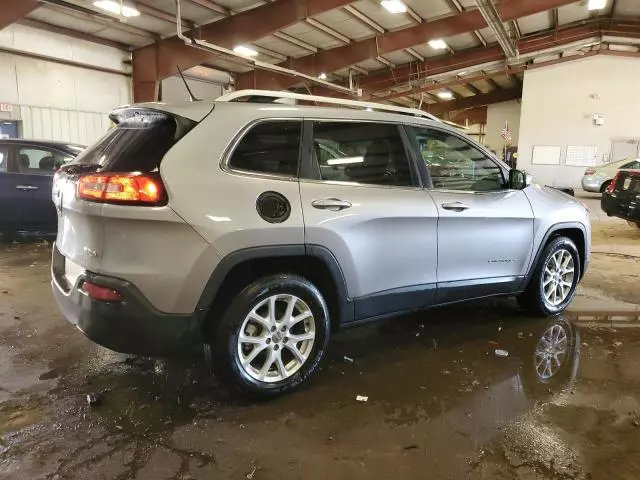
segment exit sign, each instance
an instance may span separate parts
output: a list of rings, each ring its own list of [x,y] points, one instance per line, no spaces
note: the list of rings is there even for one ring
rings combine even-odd
[[[6,103],[0,103],[0,111],[7,112],[11,112],[12,110],[12,104]]]

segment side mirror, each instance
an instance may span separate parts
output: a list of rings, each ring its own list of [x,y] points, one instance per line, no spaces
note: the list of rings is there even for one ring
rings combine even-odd
[[[513,169],[509,171],[509,189],[521,190],[531,185],[532,181],[532,177],[528,174],[519,170]]]

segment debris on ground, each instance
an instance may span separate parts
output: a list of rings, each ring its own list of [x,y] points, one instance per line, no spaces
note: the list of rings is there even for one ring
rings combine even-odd
[[[613,342],[612,347],[618,349],[616,348],[621,348],[623,346],[623,342],[617,340]]]
[[[356,397],[356,401],[363,402],[367,402],[368,400],[368,396],[358,395]]]
[[[13,318],[15,319],[13,320],[20,320],[21,318],[21,316],[17,315],[16,314]]]
[[[102,402],[102,398],[99,394],[95,394],[91,393],[86,395],[86,398],[88,405],[93,406],[97,406],[101,404]]]
[[[636,416],[631,422],[634,427],[640,427],[640,416]]]
[[[519,332],[517,336],[520,339],[524,338],[524,334],[523,332]]]
[[[505,350],[501,349],[496,349],[494,353],[495,353],[496,356],[503,357],[507,357],[509,356],[509,352]]]
[[[252,480],[254,477],[257,470],[257,466],[254,464],[255,465],[251,465],[249,473],[246,474],[246,479],[248,480]]]
[[[10,292],[7,290],[3,290],[2,292],[3,294],[7,294]]]
[[[344,356],[343,359],[346,363],[354,363],[354,359],[350,357],[346,356]]]
[[[588,347],[588,343],[586,342],[582,342],[582,347]]]
[[[418,445],[416,444],[412,444],[404,447],[404,450],[408,450],[417,449],[418,447]]]
[[[499,344],[498,342],[494,341],[488,341],[489,346],[490,345],[493,345],[498,346]]]
[[[416,333],[415,336],[418,337],[420,336],[420,333]]]
[[[445,369],[446,370],[442,370],[441,373],[443,375],[449,375],[451,372],[450,371]]]

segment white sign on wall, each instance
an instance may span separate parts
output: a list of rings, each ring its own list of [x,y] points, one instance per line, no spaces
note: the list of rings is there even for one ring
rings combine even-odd
[[[534,145],[533,150],[531,164],[555,165],[560,165],[561,146]]]
[[[598,147],[593,145],[579,146],[570,146],[567,147],[567,152],[565,164],[571,166],[596,166],[598,163]]]
[[[12,112],[12,104],[8,103],[0,103],[0,111],[5,112]]]

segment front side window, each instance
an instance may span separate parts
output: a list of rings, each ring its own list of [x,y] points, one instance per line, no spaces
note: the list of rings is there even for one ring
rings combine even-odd
[[[440,130],[420,128],[414,128],[420,152],[429,172],[434,188],[452,190],[484,192],[502,190],[506,185],[502,170],[499,166],[469,142],[456,135]]]
[[[301,121],[274,121],[261,123],[255,126],[243,137],[233,153],[229,161],[229,168],[276,175],[296,176],[298,171],[301,134]]]
[[[19,149],[17,159],[17,169],[18,173],[44,175],[53,175],[57,169],[66,163],[70,162],[72,158],[55,151],[51,150],[34,147],[24,147]]]
[[[405,187],[414,185],[409,159],[397,125],[387,124],[348,122],[326,122],[320,121],[314,123],[313,134],[314,156],[318,164],[322,180],[353,182],[367,184]]]
[[[621,167],[623,169],[640,169],[640,160],[635,160],[626,164]]]

